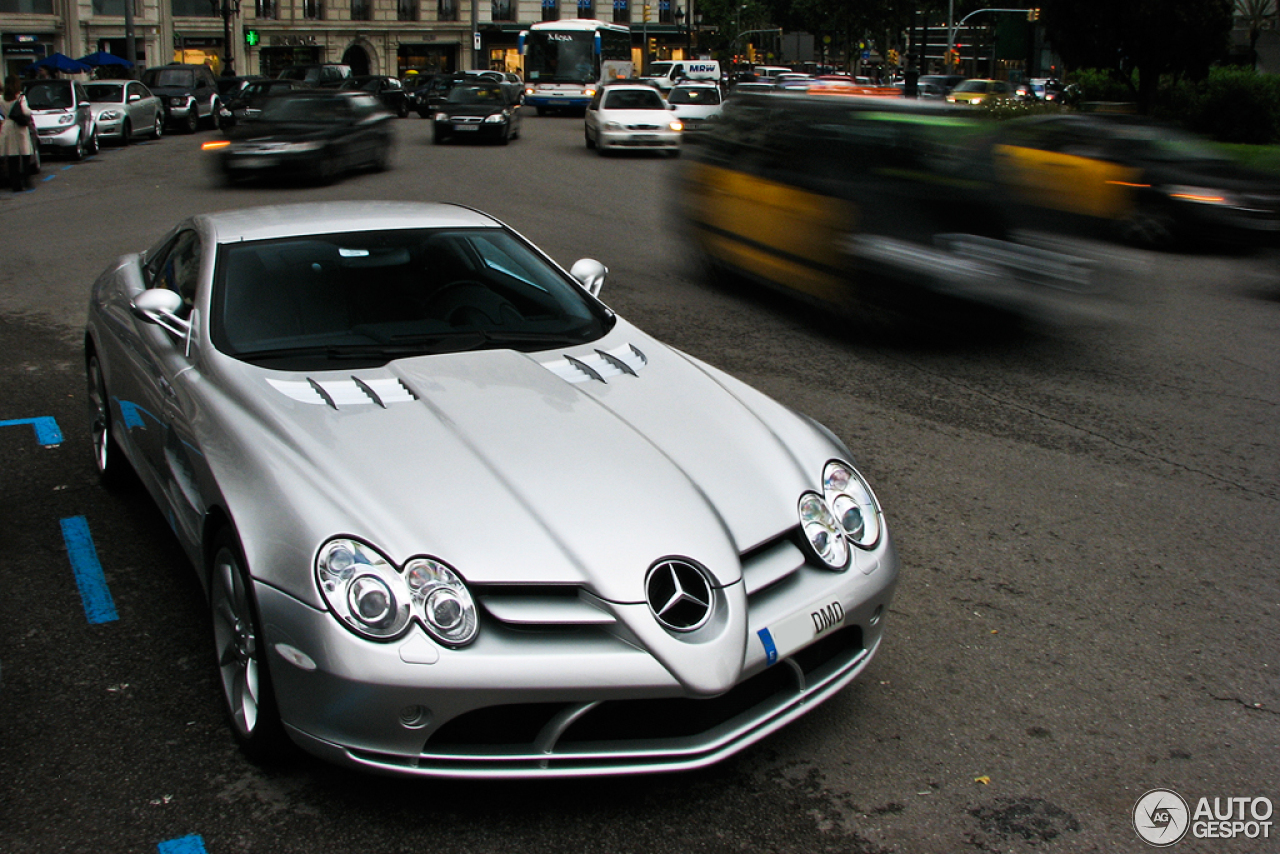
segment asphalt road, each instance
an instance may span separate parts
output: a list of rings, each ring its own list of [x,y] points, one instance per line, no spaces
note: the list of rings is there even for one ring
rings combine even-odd
[[[929,346],[869,336],[763,294],[702,284],[679,238],[669,199],[680,162],[648,157],[601,158],[583,148],[580,119],[526,117],[523,138],[506,147],[431,146],[427,121],[402,119],[394,169],[325,186],[219,187],[198,148],[211,132],[107,151],[83,164],[49,161],[34,193],[0,197],[0,663],[0,850],[7,852],[698,852],[1107,852],[1144,850],[1132,824],[1135,803],[1148,789],[1169,788],[1187,800],[1280,797],[1280,587],[1277,581],[1280,463],[1280,275],[1275,257],[1157,254],[1107,247],[1117,276],[1107,311],[1089,321]],[[581,783],[442,783],[365,777],[309,760],[264,771],[240,757],[222,721],[207,612],[193,574],[160,515],[138,490],[108,493],[97,483],[90,456],[79,344],[89,284],[116,255],[148,246],[187,213],[272,202],[336,198],[428,199],[468,203],[501,217],[567,266],[582,255],[600,258],[612,271],[601,296],[643,328],[825,422],[852,447],[884,504],[904,565],[882,652],[856,684],[788,729],[723,765],[697,773]],[[99,622],[84,606],[70,563],[87,552],[62,531],[85,520],[116,617]],[[1277,851],[1278,815],[1267,839],[1183,839],[1175,851]]]

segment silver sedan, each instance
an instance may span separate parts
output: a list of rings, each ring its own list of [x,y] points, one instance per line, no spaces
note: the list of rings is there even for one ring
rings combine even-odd
[[[98,137],[102,142],[113,141],[126,145],[136,137],[159,139],[163,133],[165,117],[163,103],[145,85],[138,81],[102,80],[84,84],[95,119]]]
[[[233,734],[250,758],[277,757],[297,746],[337,763],[383,773],[447,777],[544,777],[652,772],[703,767],[745,748],[835,694],[867,666],[880,645],[899,567],[880,506],[845,445],[826,429],[712,367],[647,336],[598,300],[605,266],[585,258],[566,271],[509,227],[471,208],[421,203],[334,202],[201,214],[179,224],[147,251],[118,258],[93,285],[86,339],[89,410],[98,469],[107,482],[137,474],[159,506],[208,590],[217,666]]]

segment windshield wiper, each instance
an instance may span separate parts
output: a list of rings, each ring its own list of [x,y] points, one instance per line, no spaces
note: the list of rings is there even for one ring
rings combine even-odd
[[[386,359],[398,357],[444,353],[470,349],[484,342],[483,333],[446,333],[445,337],[451,337],[451,346],[446,348],[426,346],[425,341],[421,343],[381,345],[375,344],[318,345],[249,351],[233,354],[242,361],[255,362],[294,358],[321,357],[331,360]],[[456,341],[454,335],[465,340],[462,347],[452,346]],[[424,340],[434,340],[443,336],[424,336]]]

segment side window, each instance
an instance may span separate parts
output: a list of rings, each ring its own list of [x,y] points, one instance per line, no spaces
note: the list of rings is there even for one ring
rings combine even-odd
[[[164,288],[179,293],[183,299],[183,304],[178,313],[182,318],[189,316],[194,304],[199,277],[201,253],[201,243],[196,233],[189,230],[180,233],[148,266],[150,278],[149,286],[153,288]]]

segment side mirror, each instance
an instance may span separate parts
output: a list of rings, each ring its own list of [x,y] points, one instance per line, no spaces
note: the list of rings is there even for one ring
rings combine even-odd
[[[184,339],[188,355],[190,351],[190,337],[192,329],[190,322],[177,316],[177,312],[182,306],[182,298],[177,292],[163,288],[152,288],[144,291],[133,300],[131,307],[134,315],[145,322],[157,325],[179,338]]]
[[[601,262],[588,258],[583,258],[574,263],[570,271],[571,275],[582,284],[587,291],[593,296],[598,296],[608,272],[607,268]]]
[[[127,100],[130,104],[141,100],[141,96],[137,93],[133,93],[128,96]]]

